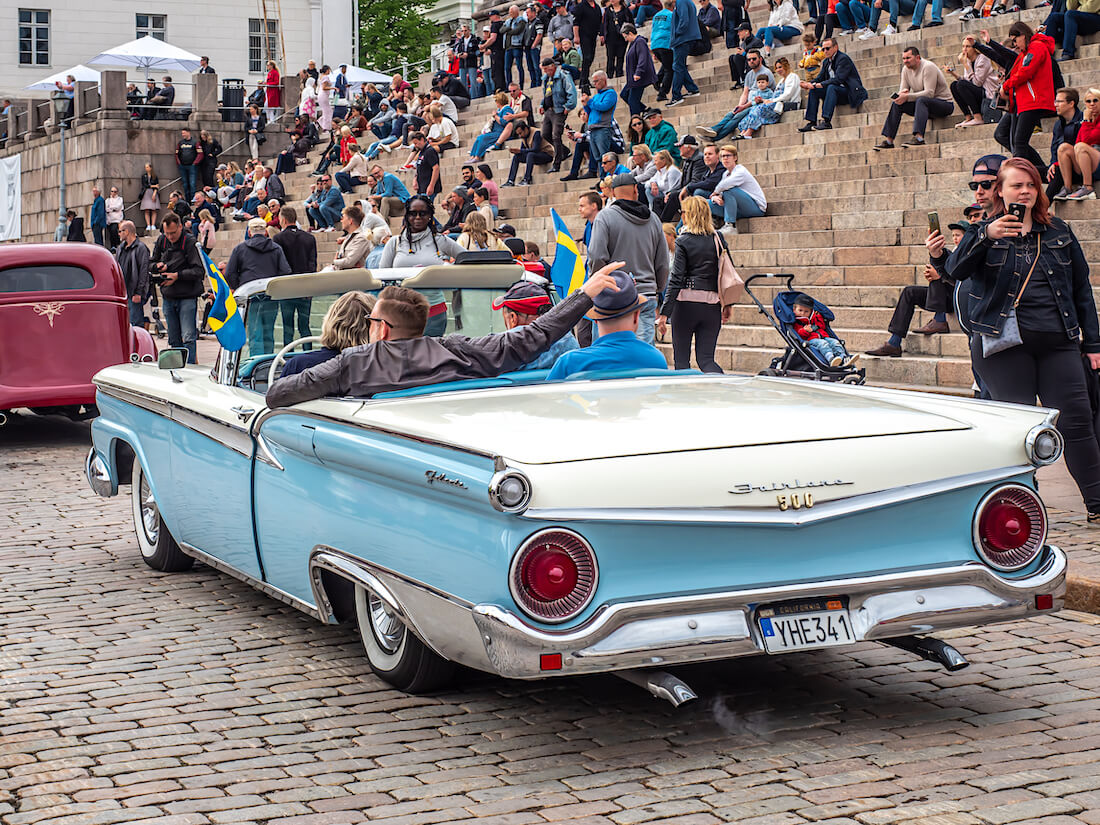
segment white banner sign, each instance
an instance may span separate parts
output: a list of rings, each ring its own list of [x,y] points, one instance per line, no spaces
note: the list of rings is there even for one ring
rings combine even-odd
[[[21,236],[21,155],[17,154],[7,158],[0,158],[0,241],[18,240]]]

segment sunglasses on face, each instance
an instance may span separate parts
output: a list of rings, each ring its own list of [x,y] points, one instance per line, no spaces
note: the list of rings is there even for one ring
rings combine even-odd
[[[1087,104],[1097,103],[1100,102],[1100,99],[1094,98],[1087,98],[1083,101]]]
[[[377,322],[382,324],[391,329],[395,326],[386,320],[379,317],[373,316],[368,316],[368,322]]]
[[[430,215],[429,211],[425,210],[408,210],[406,214],[411,217],[426,217]]]
[[[968,185],[971,191],[976,191],[980,188],[987,191],[993,187],[996,181],[994,180],[988,180],[986,181],[972,181],[968,183]]]

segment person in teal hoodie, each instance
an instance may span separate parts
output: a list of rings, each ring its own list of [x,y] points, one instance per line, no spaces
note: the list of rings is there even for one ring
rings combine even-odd
[[[654,56],[660,63],[661,67],[655,85],[657,92],[657,101],[666,101],[672,84],[673,70],[673,54],[671,42],[672,34],[674,0],[662,0],[662,9],[653,17],[650,38],[650,46]]]
[[[675,129],[668,121],[664,121],[659,109],[649,109],[644,114],[647,130],[644,141],[654,156],[662,150],[669,150],[678,168],[682,163],[678,142],[678,136]]]

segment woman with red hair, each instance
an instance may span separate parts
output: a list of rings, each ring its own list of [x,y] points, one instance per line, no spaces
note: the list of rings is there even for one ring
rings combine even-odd
[[[1002,162],[994,187],[991,219],[982,223],[976,233],[968,234],[948,265],[949,274],[969,291],[969,322],[975,333],[971,340],[972,364],[995,400],[1033,405],[1037,395],[1043,406],[1060,409],[1057,427],[1065,440],[1065,461],[1086,503],[1089,523],[1100,523],[1100,445],[1096,436],[1081,355],[1083,350],[1092,370],[1100,369],[1100,328],[1083,250],[1067,223],[1052,215],[1038,170],[1028,161],[1015,157]]]

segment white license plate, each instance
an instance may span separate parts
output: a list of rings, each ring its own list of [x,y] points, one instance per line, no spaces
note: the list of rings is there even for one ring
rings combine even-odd
[[[787,613],[773,607],[760,609],[758,623],[767,653],[776,653],[850,644],[856,642],[847,607],[821,610],[803,610]]]

